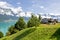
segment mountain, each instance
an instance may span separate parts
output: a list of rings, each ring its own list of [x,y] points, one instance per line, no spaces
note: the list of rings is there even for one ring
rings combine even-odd
[[[1,8],[0,9],[0,21],[8,20],[11,19],[15,20],[19,18],[17,17],[16,16],[11,9]]]
[[[9,19],[16,20],[19,18],[15,16],[11,16],[3,15],[0,14],[0,21],[9,20]]]
[[[25,17],[23,18],[27,20],[27,18],[28,20],[30,16],[31,18],[31,12],[26,12],[26,13],[21,11],[17,11],[16,14],[12,9],[6,8],[1,8],[0,6],[0,21],[9,20],[9,19],[16,20],[21,16],[21,17]]]
[[[23,11],[17,10],[17,11],[16,10],[13,11],[11,8],[2,8],[2,7],[0,7],[0,21],[9,20],[9,19],[16,20],[21,16],[21,17],[24,17],[25,20],[28,20],[31,17],[32,12],[23,12]],[[60,20],[60,18],[58,18],[58,15],[60,17],[60,15],[59,14],[48,14],[46,13],[46,14],[40,14],[42,16],[43,19],[45,17],[45,18],[47,17],[49,18],[51,17],[55,19],[59,19]],[[39,17],[39,14],[33,14],[36,15],[37,17]],[[16,11],[16,12],[15,12]]]

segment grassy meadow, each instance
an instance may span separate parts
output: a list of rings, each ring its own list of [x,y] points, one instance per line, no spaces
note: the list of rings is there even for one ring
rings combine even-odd
[[[33,27],[24,29],[10,36],[7,36],[0,39],[1,40],[60,40],[60,23],[58,23],[55,25],[49,24],[51,25],[47,24],[41,24],[37,27]]]

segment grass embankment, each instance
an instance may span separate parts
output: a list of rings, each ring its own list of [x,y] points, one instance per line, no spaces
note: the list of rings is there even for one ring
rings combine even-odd
[[[10,36],[4,37],[1,39],[0,40],[60,40],[60,24],[53,25],[41,24],[39,27],[27,28],[18,32],[19,33],[14,34]]]

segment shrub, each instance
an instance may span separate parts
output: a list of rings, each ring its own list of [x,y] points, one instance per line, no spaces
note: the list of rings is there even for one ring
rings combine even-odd
[[[0,33],[0,38],[2,38],[3,37],[3,33],[1,31]]]

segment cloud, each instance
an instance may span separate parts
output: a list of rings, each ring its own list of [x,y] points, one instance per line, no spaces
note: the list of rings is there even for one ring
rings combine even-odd
[[[51,13],[58,14],[59,13],[60,15],[60,2],[57,0],[56,1],[54,0],[54,2],[50,2],[48,6],[46,7],[48,8],[46,12]]]
[[[36,12],[36,10],[40,10],[43,11],[48,9],[43,5],[41,5],[37,3],[33,3],[31,7],[29,8],[31,9],[35,9],[35,10],[31,10]],[[37,11],[37,12],[38,12],[39,11]]]
[[[56,13],[49,13],[50,15],[59,16],[60,16],[60,14],[58,13],[54,14]]]
[[[21,7],[16,7],[18,8],[11,8],[11,10],[15,13],[13,14],[19,13],[23,11]]]
[[[11,12],[7,12],[6,15],[9,15],[14,16]]]
[[[43,6],[38,6],[42,9],[45,7]]]
[[[18,17],[22,16],[21,17],[25,16],[25,12],[22,12],[16,15]]]
[[[5,15],[3,14],[14,16],[15,13],[16,17],[21,17],[19,16],[23,17],[23,16],[27,17],[31,17],[31,13],[33,12],[27,12],[25,13],[22,9],[22,7],[18,6],[20,7],[15,7],[10,4],[6,2],[0,2],[1,3],[0,6],[1,8],[5,8],[10,9],[14,12],[13,13],[12,15],[11,11],[7,10],[9,11],[5,11],[1,9],[1,14]],[[16,3],[19,4],[21,3]]]
[[[20,15],[21,12],[23,12],[22,7],[18,6],[20,7],[15,7],[12,5],[6,2],[0,1],[0,8],[4,8],[2,9],[0,9],[0,14],[5,15],[3,14],[14,16],[14,14],[19,15]],[[10,12],[13,11],[13,13]],[[6,10],[3,9],[8,9]],[[18,4],[19,4],[19,3],[18,2]]]
[[[18,16],[18,14],[15,16],[20,17],[20,16],[23,17],[31,17],[32,12],[28,12],[24,13],[26,12],[21,12],[21,14],[20,12]]]
[[[38,18],[39,18],[39,15],[37,14],[34,15]]]
[[[4,8],[8,8],[12,7],[12,5],[6,2],[2,2],[2,0],[0,3],[0,7]]]
[[[26,12],[26,16],[25,14],[26,17],[31,17],[32,12]]]
[[[18,2],[19,3],[15,3],[19,5],[22,3]]]

